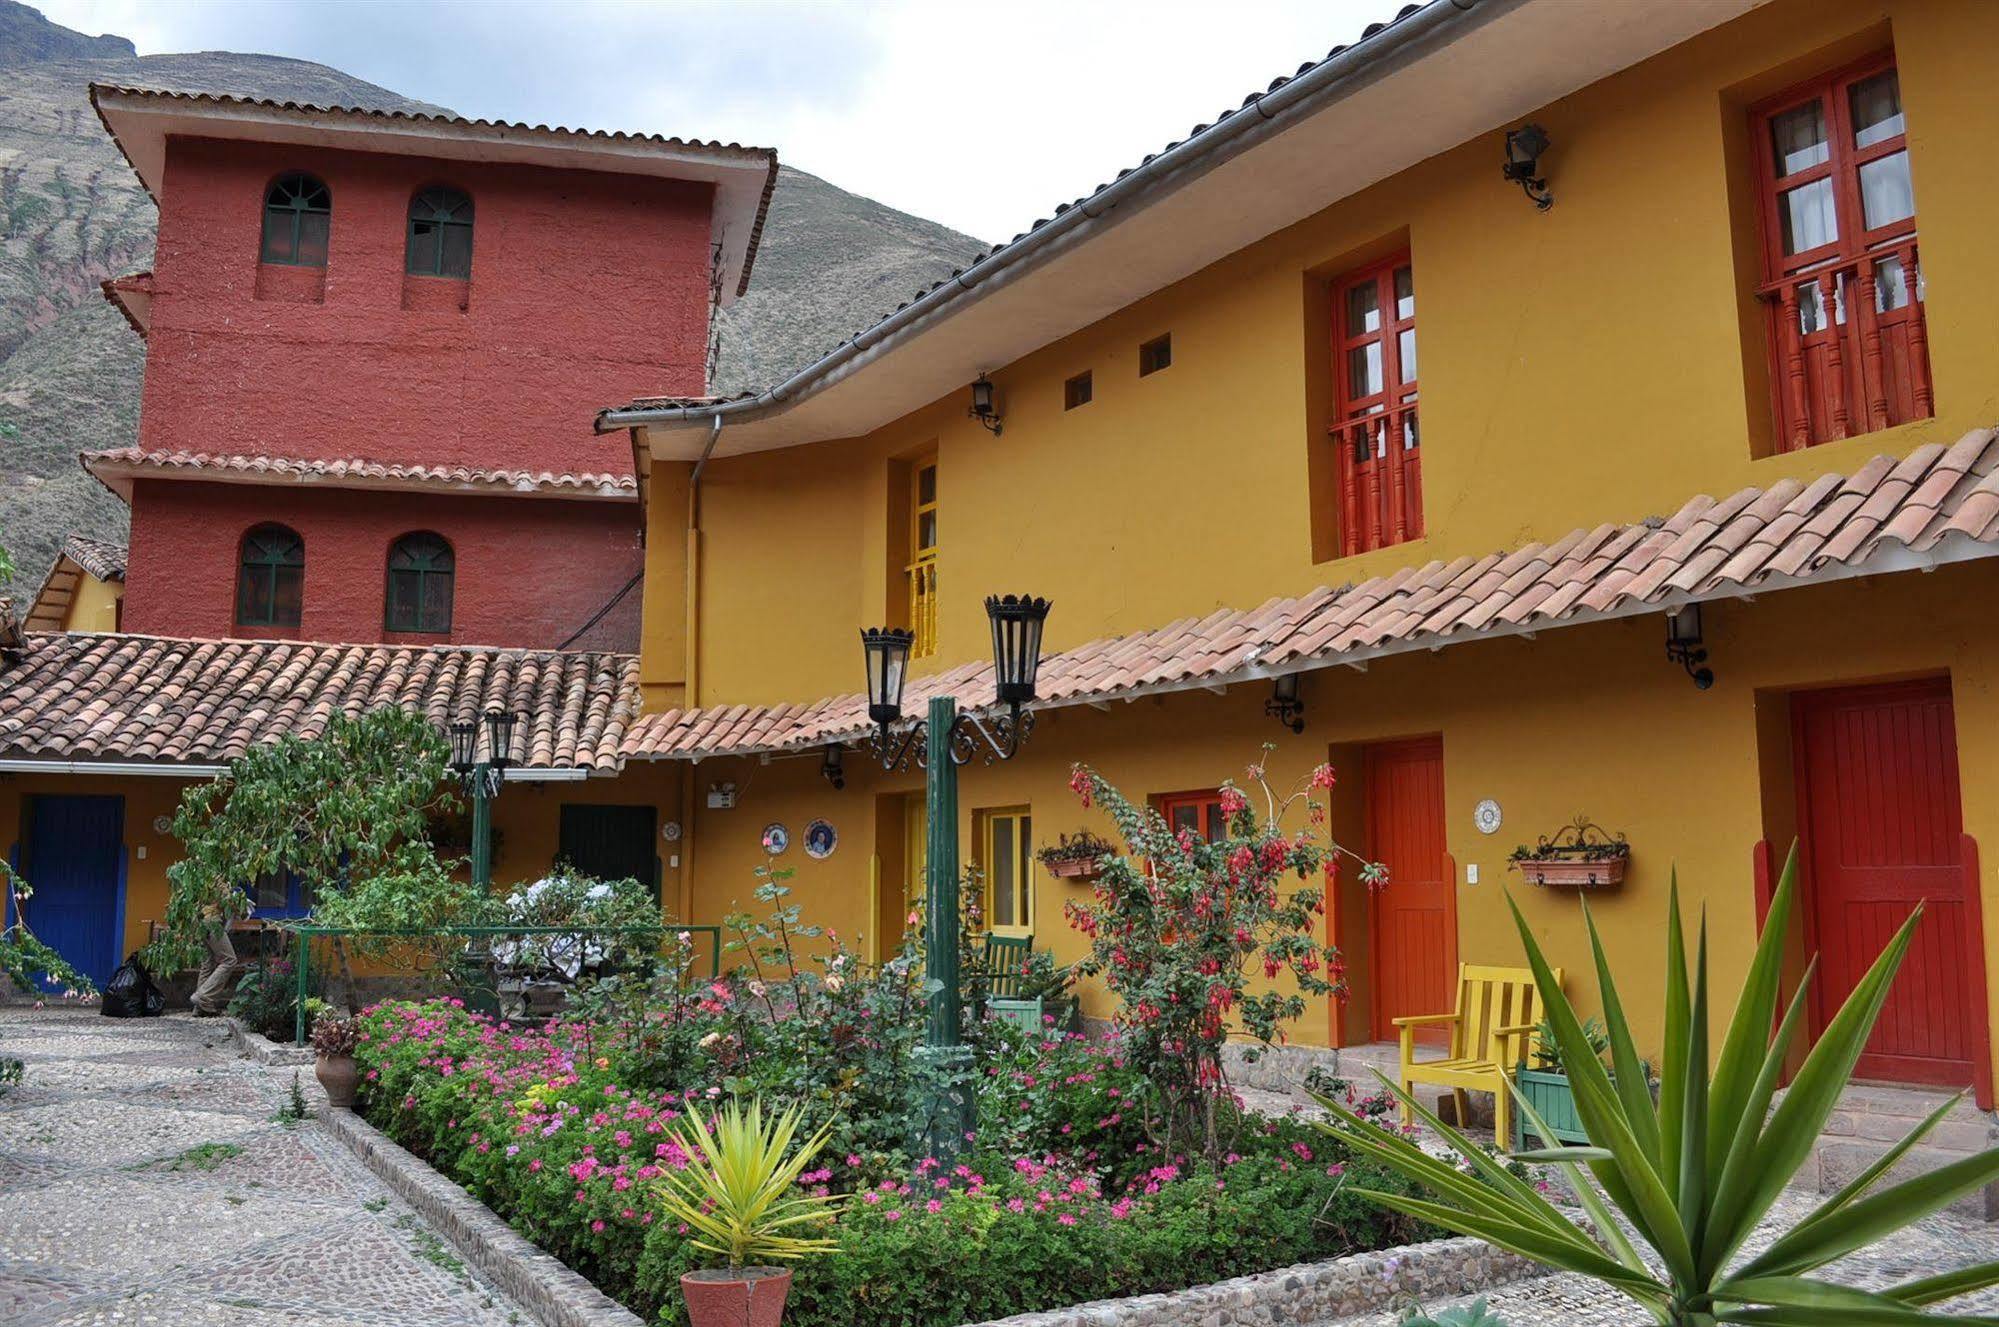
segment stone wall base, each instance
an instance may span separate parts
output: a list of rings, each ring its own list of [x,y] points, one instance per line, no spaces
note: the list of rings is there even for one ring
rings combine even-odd
[[[469,1263],[545,1327],[645,1327],[641,1319],[597,1290],[589,1281],[508,1227],[495,1213],[351,1111],[329,1108],[319,1116],[328,1131],[424,1218]]]

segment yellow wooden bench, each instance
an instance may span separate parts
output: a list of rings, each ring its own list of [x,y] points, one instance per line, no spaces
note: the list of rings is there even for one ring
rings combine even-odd
[[[1491,1092],[1495,1097],[1495,1136],[1503,1148],[1511,1138],[1510,1127],[1513,1105],[1505,1080],[1529,1057],[1535,1043],[1535,1028],[1542,1016],[1541,1003],[1531,970],[1460,964],[1455,1010],[1449,1013],[1395,1018],[1400,1035],[1400,1084],[1409,1093],[1418,1082],[1451,1089],[1460,1128],[1467,1122],[1467,1090]],[[1449,1047],[1444,1057],[1418,1061],[1415,1056],[1418,1028],[1450,1025]],[[1401,1110],[1404,1125],[1413,1120],[1406,1103]],[[1557,984],[1562,980],[1562,969],[1553,969]]]

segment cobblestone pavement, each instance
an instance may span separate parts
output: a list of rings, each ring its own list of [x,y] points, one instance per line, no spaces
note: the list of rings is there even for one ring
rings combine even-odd
[[[15,1327],[279,1327],[503,1326],[531,1321],[498,1292],[479,1280],[416,1215],[313,1121],[287,1124],[276,1117],[289,1098],[293,1070],[270,1070],[235,1054],[220,1023],[180,1015],[126,1022],[103,1019],[93,1010],[38,1010],[0,1007],[0,1052],[26,1062],[25,1082],[0,1098],[0,1322]],[[309,1067],[301,1072],[310,1105],[320,1100]]]
[[[1980,1262],[1999,1260],[1999,1226],[1938,1216],[1831,1266],[1822,1274],[1828,1279],[1873,1289]],[[1489,1308],[1511,1327],[1638,1327],[1649,1320],[1634,1302],[1579,1276],[1562,1275],[1520,1282],[1484,1295]],[[1751,1241],[1751,1248],[1761,1248],[1813,1210],[1822,1196],[1793,1190],[1780,1199],[1769,1220]],[[1999,1287],[1946,1302],[1936,1312],[1991,1314],[1999,1310]],[[1385,1312],[1342,1321],[1342,1327],[1392,1327],[1401,1320],[1401,1312]],[[1482,1297],[1475,1295],[1422,1305],[1433,1312]]]

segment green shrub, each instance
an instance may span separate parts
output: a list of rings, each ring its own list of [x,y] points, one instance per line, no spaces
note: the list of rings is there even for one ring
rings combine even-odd
[[[1015,1134],[996,1131],[950,1172],[930,1160],[909,1164],[896,1149],[831,1150],[800,1182],[811,1191],[847,1194],[831,1253],[798,1267],[787,1317],[790,1327],[942,1327],[1109,1297],[1164,1290],[1430,1237],[1432,1230],[1358,1198],[1357,1187],[1409,1194],[1413,1187],[1369,1163],[1332,1164],[1323,1137],[1298,1120],[1236,1116],[1225,1122],[1233,1150],[1213,1163],[1161,1156],[1144,1135],[1107,1125],[1068,1147],[1038,1145],[1071,1139],[1100,1112],[1098,1089],[1120,1101],[1129,1081],[1112,1052],[1053,1037],[1037,1075],[1028,1048],[1015,1046],[1011,1063],[1054,1089],[1056,1104]],[[625,1028],[558,1024],[527,1030],[473,1016],[451,1003],[379,1005],[362,1016],[360,1107],[376,1125],[447,1174],[525,1235],[641,1315],[677,1323],[682,1313],[677,1277],[703,1263],[680,1225],[663,1215],[653,1191],[661,1175],[687,1161],[673,1139],[685,1102],[727,1098],[720,1082],[637,1089],[620,1080]],[[1004,1099],[1029,1100],[1033,1089],[1013,1079]]]

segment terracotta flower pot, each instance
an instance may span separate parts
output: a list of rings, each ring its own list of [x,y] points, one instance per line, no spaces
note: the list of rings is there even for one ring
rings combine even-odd
[[[355,1101],[358,1073],[354,1058],[350,1055],[329,1056],[321,1055],[315,1060],[315,1075],[327,1095],[330,1107],[351,1109]]]
[[[1100,859],[1096,857],[1051,859],[1044,864],[1052,877],[1059,879],[1074,879],[1092,882],[1101,875]]]
[[[692,1327],[779,1327],[793,1274],[789,1269],[774,1267],[746,1267],[742,1268],[700,1270],[683,1275],[680,1282]]]

